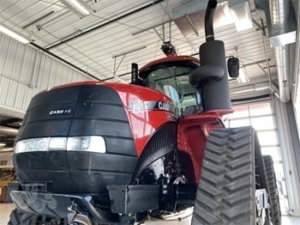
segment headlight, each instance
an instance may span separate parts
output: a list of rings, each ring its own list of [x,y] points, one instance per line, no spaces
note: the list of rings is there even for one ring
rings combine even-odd
[[[15,149],[15,153],[25,152],[40,151],[48,151],[48,148],[49,138],[38,138],[34,139],[29,139],[17,142]]]
[[[50,138],[49,145],[49,150],[66,150],[67,140],[67,138],[63,137],[53,137],[55,138]]]
[[[86,151],[91,152],[106,153],[106,146],[104,138],[100,136],[83,136],[81,137],[61,137],[43,138],[39,138],[23,140],[17,142],[15,149],[15,153],[43,151],[63,150],[74,151]]]
[[[94,152],[105,153],[106,151],[106,146],[103,137],[99,136],[87,136],[85,137],[72,137],[68,138],[67,146],[67,150],[70,151],[85,151]]]

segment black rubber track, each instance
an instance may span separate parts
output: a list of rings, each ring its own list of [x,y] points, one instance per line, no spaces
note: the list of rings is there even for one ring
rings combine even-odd
[[[10,222],[9,220],[8,225],[35,225],[37,224],[37,220],[38,216],[36,215],[25,213],[16,208],[16,209],[13,210],[10,215]]]
[[[267,179],[269,188],[269,192],[270,206],[271,210],[270,211],[272,224],[275,225],[281,225],[281,213],[279,199],[278,191],[277,187],[276,178],[274,170],[273,161],[271,156],[267,155],[265,156],[263,156],[266,172]]]
[[[67,221],[66,220],[51,218],[44,216],[36,215],[22,212],[22,211],[17,208],[13,210],[10,215],[10,220],[8,223],[8,225],[67,225]]]
[[[255,201],[255,150],[257,142],[256,134],[253,128],[249,127],[241,128],[220,129],[212,131],[207,141],[197,193],[192,221],[192,225],[223,225],[228,224],[255,225],[256,206]]]

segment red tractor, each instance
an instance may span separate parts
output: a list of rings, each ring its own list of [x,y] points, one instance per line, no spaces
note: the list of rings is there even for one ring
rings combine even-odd
[[[248,127],[233,129],[226,129],[222,121],[222,115],[232,112],[230,103],[225,52],[223,42],[214,40],[212,21],[217,1],[209,1],[206,14],[206,42],[200,48],[201,67],[198,59],[187,56],[176,56],[171,45],[167,43],[163,47],[168,57],[150,63],[138,70],[137,65],[133,64],[131,85],[91,81],[67,84],[48,89],[36,95],[31,101],[16,140],[14,163],[20,185],[16,190],[10,191],[10,196],[17,207],[10,215],[10,225],[49,224],[132,224],[143,221],[149,216],[164,219],[194,206],[192,224],[241,224],[245,225],[262,224],[280,224],[280,213],[276,193],[269,186],[277,183],[268,184],[267,175],[273,173],[271,168],[267,174],[254,130]]]

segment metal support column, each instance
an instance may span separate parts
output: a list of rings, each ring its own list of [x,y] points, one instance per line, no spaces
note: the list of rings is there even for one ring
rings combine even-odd
[[[276,123],[277,123],[279,140],[281,147],[281,152],[283,163],[283,167],[285,175],[286,181],[287,190],[289,206],[290,206],[289,214],[293,216],[300,216],[300,188],[299,190],[300,183],[298,166],[299,162],[297,159],[297,155],[299,155],[299,139],[294,135],[297,135],[297,130],[295,126],[295,119],[292,106],[290,108],[291,102],[285,103],[280,102],[278,98],[274,98],[274,104]]]

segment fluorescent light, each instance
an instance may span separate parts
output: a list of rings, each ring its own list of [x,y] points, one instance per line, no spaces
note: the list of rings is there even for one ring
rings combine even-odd
[[[235,24],[237,31],[245,30],[253,27],[251,13],[249,4],[249,0],[234,0],[226,1],[217,1],[219,2],[215,10],[214,17],[214,24],[213,24],[215,28],[219,27],[223,27],[230,24]],[[188,3],[178,7],[173,10],[173,20],[177,26],[184,36],[194,35],[196,29],[198,32],[204,30],[204,23],[200,23],[199,21],[204,21],[207,3],[207,1],[192,0]]]
[[[249,82],[249,79],[247,75],[246,71],[244,67],[241,67],[239,71],[239,75],[238,79],[237,79],[239,83],[245,83]]]
[[[64,4],[70,9],[81,16],[86,16],[90,14],[91,14],[94,10],[87,5],[84,1],[80,0],[59,0]]]
[[[76,0],[69,0],[70,3],[83,14],[85,15],[89,15],[90,14],[89,10],[82,5],[81,4],[81,3]]]
[[[249,2],[247,0],[239,1],[230,1],[229,3],[230,11],[233,21],[238,32],[243,31],[248,29],[253,28],[252,18],[250,8]]]
[[[26,38],[12,30],[8,28],[1,24],[0,25],[0,32],[5,34],[18,41],[25,44],[28,44],[30,41]]]

